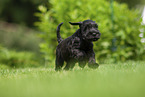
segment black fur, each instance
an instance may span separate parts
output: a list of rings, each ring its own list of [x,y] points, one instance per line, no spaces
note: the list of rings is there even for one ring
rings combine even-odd
[[[66,62],[66,66],[64,68],[66,70],[72,69],[75,65],[76,62],[78,62],[80,67],[83,69],[88,61],[88,66],[91,68],[97,68],[99,65],[96,63],[95,58],[95,54],[93,50],[93,41],[97,41],[100,37],[101,34],[99,30],[98,31],[98,26],[94,21],[90,20],[84,20],[86,21],[74,23],[68,22],[72,25],[79,25],[80,28],[71,36],[63,40],[60,35],[59,32],[60,32],[60,28],[63,23],[59,24],[57,28],[57,40],[59,44],[58,45],[56,49],[56,61],[55,70],[61,70],[62,66],[63,67],[64,61]]]

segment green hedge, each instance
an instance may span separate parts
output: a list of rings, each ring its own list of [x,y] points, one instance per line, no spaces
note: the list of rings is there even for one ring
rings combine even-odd
[[[73,22],[77,22],[82,21],[88,19],[92,19],[92,20],[97,22],[99,26],[99,29],[102,34],[100,40],[94,43],[94,48],[96,55],[96,56],[99,61],[110,58],[114,61],[114,59],[118,61],[124,61],[130,59],[141,59],[145,58],[145,52],[143,43],[141,43],[141,37],[139,37],[140,31],[138,31],[144,27],[141,24],[141,17],[138,11],[134,10],[129,10],[126,4],[118,4],[117,2],[113,2],[114,14],[113,18],[111,19],[112,14],[111,7],[111,3],[106,0],[54,0],[50,0],[51,7],[48,12],[47,7],[41,6],[39,6],[40,13],[35,14],[39,17],[40,21],[35,24],[41,29],[43,33],[39,35],[44,41],[44,42],[40,44],[41,50],[44,54],[45,59],[49,62],[55,59],[55,49],[57,44],[56,37],[56,29],[58,24],[62,22],[64,22],[64,24],[61,28],[61,29],[60,33],[63,38],[67,38],[69,36],[73,34],[78,27],[72,26],[68,23],[69,21]],[[113,42],[114,47],[112,47],[112,41],[115,41]],[[145,33],[145,31],[144,31],[141,33]],[[111,29],[114,28],[114,30]],[[113,24],[114,21],[114,26]]]
[[[38,46],[40,42],[41,41],[37,35],[38,33],[38,31],[36,31],[24,26],[22,26],[15,24],[4,22],[0,22],[0,44],[1,44],[5,47],[9,49],[15,49],[21,51],[30,51],[40,53],[39,50],[39,46]]]
[[[17,52],[13,50],[9,50],[1,46],[0,47],[0,65],[4,65],[2,67],[6,67],[19,68],[30,67],[34,67],[43,66],[39,64],[42,63],[41,60],[42,59],[35,54],[36,53],[28,52],[18,52],[17,50]],[[0,68],[1,69],[1,66]]]

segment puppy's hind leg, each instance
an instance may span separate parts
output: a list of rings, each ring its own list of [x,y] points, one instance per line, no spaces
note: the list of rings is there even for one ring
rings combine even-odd
[[[57,55],[56,55],[55,68],[56,71],[62,70],[60,69],[63,67],[64,61],[62,57]]]

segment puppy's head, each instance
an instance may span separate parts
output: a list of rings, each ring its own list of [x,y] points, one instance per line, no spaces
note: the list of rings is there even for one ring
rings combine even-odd
[[[99,30],[98,29],[98,25],[94,22],[96,21],[88,20],[84,20],[86,21],[74,23],[68,22],[72,25],[79,25],[81,32],[82,38],[87,41],[96,41],[101,38],[100,37],[101,34]]]

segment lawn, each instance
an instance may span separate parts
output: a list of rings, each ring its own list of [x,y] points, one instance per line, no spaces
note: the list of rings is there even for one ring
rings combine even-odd
[[[4,66],[0,66],[0,97],[145,97],[145,61],[130,61],[122,63],[121,62],[114,64],[101,64],[99,68],[95,70],[90,69],[86,66],[83,70],[77,66],[71,71],[67,71],[55,72],[53,67],[49,68],[34,68],[12,69],[8,69]]]

